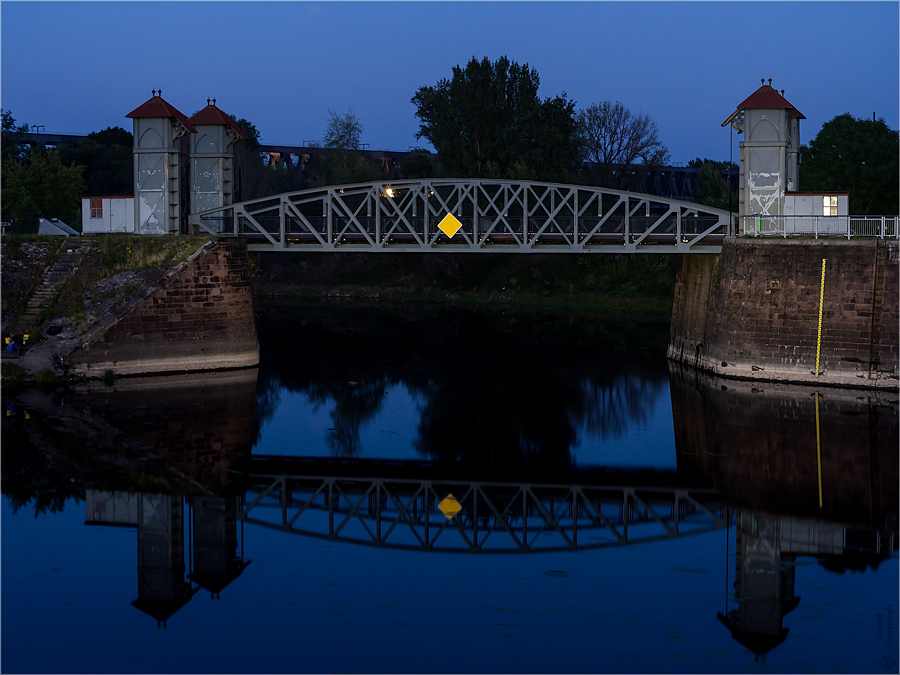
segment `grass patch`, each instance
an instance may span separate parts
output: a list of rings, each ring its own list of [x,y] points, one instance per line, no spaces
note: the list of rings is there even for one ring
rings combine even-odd
[[[68,278],[60,290],[51,314],[79,321],[86,319],[85,308],[85,293],[89,295],[94,305],[103,297],[113,297],[117,295],[127,299],[138,287],[130,282],[124,286],[120,295],[114,291],[98,292],[97,283],[103,279],[124,271],[157,271],[161,273],[186,259],[208,241],[208,237],[160,237],[117,234],[91,238],[90,249],[84,254],[76,272]]]

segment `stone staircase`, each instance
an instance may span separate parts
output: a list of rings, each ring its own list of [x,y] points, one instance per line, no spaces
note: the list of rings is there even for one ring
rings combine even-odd
[[[82,253],[89,245],[77,240],[69,240],[61,251],[56,261],[49,266],[29,300],[24,310],[12,323],[8,332],[16,335],[28,333],[34,329],[41,313],[51,305],[63,283],[71,274],[80,261]]]

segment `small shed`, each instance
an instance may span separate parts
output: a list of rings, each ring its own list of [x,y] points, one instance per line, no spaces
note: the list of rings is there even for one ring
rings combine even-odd
[[[82,215],[83,233],[87,234],[96,233],[134,233],[134,197],[130,195],[82,195]]]
[[[849,216],[849,192],[786,192],[784,214],[788,216]]]

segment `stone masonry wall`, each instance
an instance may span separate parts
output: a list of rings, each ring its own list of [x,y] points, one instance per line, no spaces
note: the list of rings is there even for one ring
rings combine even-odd
[[[729,506],[767,513],[814,518],[879,529],[897,531],[898,467],[898,413],[896,392],[853,390],[731,380],[715,377],[672,363],[669,371],[679,475],[693,470],[712,480]],[[822,506],[819,506],[819,471],[821,467]]]
[[[72,373],[100,377],[109,369],[118,375],[185,372],[257,366],[259,357],[251,288],[251,269],[245,241],[223,238],[211,241],[186,261],[170,271],[162,282],[120,317],[114,317],[97,329],[82,346],[71,354],[69,359]]]
[[[821,240],[727,240],[720,256],[685,256],[679,261],[668,353],[670,358],[724,376],[776,381],[813,382],[845,386],[898,388],[898,250],[896,242]],[[822,259],[826,262],[820,369],[825,373],[815,376],[815,370]]]

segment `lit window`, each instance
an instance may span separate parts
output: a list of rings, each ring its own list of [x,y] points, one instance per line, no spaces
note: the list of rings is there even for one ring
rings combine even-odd
[[[837,204],[838,196],[823,196],[823,216],[838,216]]]
[[[102,207],[102,198],[90,198],[90,218],[103,218]]]

